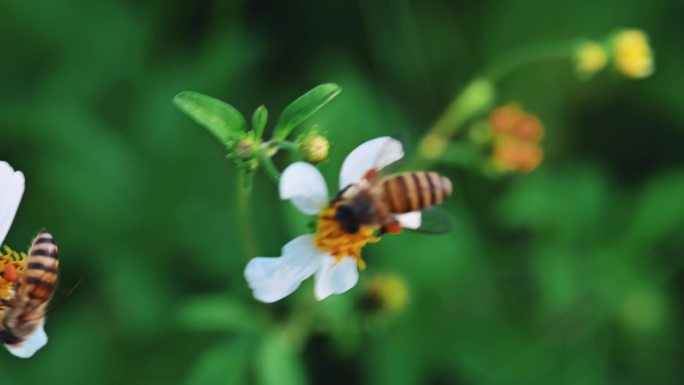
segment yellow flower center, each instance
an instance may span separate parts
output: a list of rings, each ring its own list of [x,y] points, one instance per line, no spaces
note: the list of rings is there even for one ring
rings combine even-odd
[[[13,295],[16,283],[16,279],[10,280],[5,279],[5,272],[9,271],[6,266],[13,265],[15,273],[19,276],[22,274],[25,268],[27,256],[25,253],[19,253],[4,245],[4,249],[0,249],[0,270],[3,274],[0,277],[0,299],[8,300]],[[3,306],[0,303],[0,308]]]
[[[380,238],[375,235],[376,227],[368,226],[362,226],[358,232],[351,234],[344,231],[335,217],[337,207],[339,203],[333,203],[319,213],[319,220],[313,243],[318,249],[327,253],[334,257],[339,261],[345,257],[353,257],[356,261],[360,269],[365,269],[365,263],[361,257],[361,250],[366,244],[379,242]]]

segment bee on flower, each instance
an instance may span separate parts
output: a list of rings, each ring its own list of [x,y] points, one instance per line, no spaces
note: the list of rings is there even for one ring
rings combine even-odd
[[[47,343],[47,335],[44,330],[45,309],[52,295],[57,277],[57,248],[51,235],[42,231],[36,238],[28,253],[19,253],[6,246],[0,252],[0,340],[13,355],[22,358],[30,357]],[[5,162],[0,161],[0,245],[2,245],[14,219],[24,192],[25,180],[23,173],[16,171]]]
[[[411,172],[383,177],[379,173],[385,167],[401,159],[404,155],[403,147],[399,141],[389,137],[380,137],[361,144],[349,154],[343,163],[340,174],[340,192],[330,201],[325,180],[318,170],[310,164],[302,162],[293,163],[283,173],[279,184],[280,198],[290,200],[304,215],[318,215],[318,225],[315,233],[300,236],[285,244],[280,257],[255,257],[246,265],[245,277],[256,299],[269,303],[277,301],[294,292],[305,279],[314,276],[315,297],[320,301],[333,294],[341,294],[355,286],[358,280],[358,270],[366,267],[360,252],[365,245],[378,242],[384,233],[399,233],[403,228],[418,229],[423,223],[423,210],[441,203],[450,195],[452,188],[451,183],[447,178],[431,172]]]

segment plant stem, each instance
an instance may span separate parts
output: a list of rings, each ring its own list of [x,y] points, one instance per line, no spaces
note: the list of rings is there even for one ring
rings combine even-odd
[[[416,154],[408,163],[412,169],[419,169],[428,168],[443,156],[451,139],[460,132],[467,122],[488,111],[494,104],[496,100],[496,88],[495,83],[511,73],[527,66],[545,61],[572,58],[574,42],[556,42],[554,43],[537,45],[529,48],[520,49],[497,60],[488,67],[478,76],[465,86],[462,92],[457,95],[420,140]]]
[[[417,154],[409,161],[410,169],[421,169],[426,168],[439,160],[447,149],[450,139],[457,134],[464,124],[479,114],[488,110],[493,104],[496,98],[494,84],[489,80],[483,77],[478,77],[471,81],[457,97],[453,99],[445,111],[440,115],[432,126],[419,142]]]
[[[244,187],[245,178],[251,178],[252,175],[244,173],[240,173],[239,182],[238,180],[237,187],[236,212],[243,245],[244,253],[247,259],[249,259],[259,254],[250,211],[251,194],[249,189]]]
[[[540,44],[523,48],[512,52],[495,61],[483,71],[483,76],[493,81],[499,81],[510,74],[525,67],[539,63],[556,60],[564,60],[572,57],[576,43],[572,41],[567,42],[555,42]]]
[[[295,142],[287,141],[277,141],[279,142],[274,142],[275,145],[283,149],[292,151],[296,151],[298,150],[298,146]]]
[[[279,184],[281,174],[275,165],[270,157],[261,150],[258,155],[259,160],[261,164],[266,172],[276,184]]]

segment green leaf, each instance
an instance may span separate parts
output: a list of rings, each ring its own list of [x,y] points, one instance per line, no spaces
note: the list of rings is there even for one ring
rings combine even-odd
[[[257,331],[259,326],[259,320],[255,317],[254,312],[249,309],[247,305],[233,298],[227,297],[223,295],[198,297],[180,306],[178,313],[178,321],[181,327],[187,330],[207,332],[221,331],[246,332],[250,332]]]
[[[186,382],[187,385],[237,385],[244,384],[249,355],[249,341],[245,337],[238,339],[224,342],[211,348],[202,354],[194,365]]]
[[[254,112],[252,116],[252,129],[255,133],[256,139],[260,139],[263,137],[264,129],[266,125],[268,118],[268,110],[264,105],[260,105]]]
[[[281,333],[273,332],[265,336],[257,352],[256,360],[257,368],[257,383],[261,385],[301,385],[307,383],[303,367],[298,353],[291,341],[285,338],[286,336]]]
[[[653,177],[641,194],[635,208],[634,216],[628,232],[623,238],[623,242],[630,244],[631,249],[641,248],[645,249],[654,248],[663,240],[681,233],[684,228],[684,207],[681,203],[684,195],[684,170],[678,170],[658,175]]]
[[[274,141],[286,139],[296,126],[300,124],[329,102],[341,92],[341,88],[335,84],[329,83],[320,85],[314,88],[298,98],[284,109],[277,123],[273,137]]]
[[[240,132],[245,130],[246,124],[245,120],[241,113],[232,106],[222,101],[200,93],[189,91],[185,91],[180,93],[174,97],[173,102],[177,106],[194,120],[198,123],[206,128],[220,140],[224,145],[228,142],[233,134]]]

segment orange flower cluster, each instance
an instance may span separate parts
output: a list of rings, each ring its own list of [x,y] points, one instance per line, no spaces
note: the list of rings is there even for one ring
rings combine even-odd
[[[544,134],[543,126],[537,117],[525,111],[515,103],[493,109],[489,116],[489,122],[492,129],[494,147],[492,155],[493,164],[498,171],[505,172],[516,172],[525,173],[534,170],[541,162],[543,158],[543,151],[540,142]]]

